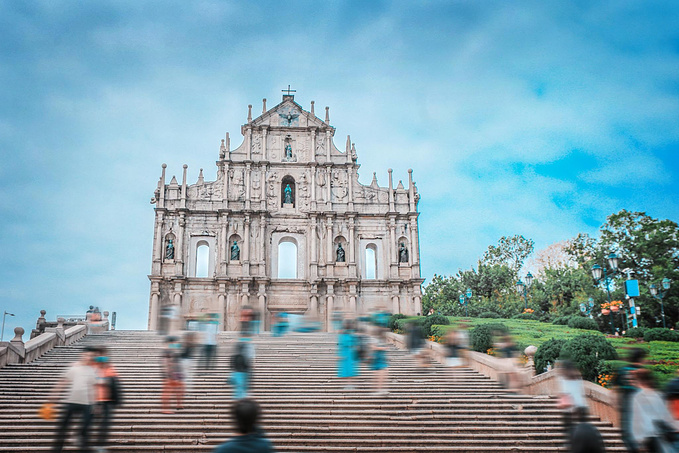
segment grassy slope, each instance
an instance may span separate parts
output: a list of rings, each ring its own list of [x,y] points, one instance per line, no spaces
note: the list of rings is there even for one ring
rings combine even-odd
[[[586,333],[597,335],[605,335],[600,332],[578,329],[536,321],[513,319],[496,319],[448,317],[454,325],[464,320],[471,327],[481,324],[496,322],[504,323],[510,330],[521,350],[530,345],[539,346],[546,341],[552,338],[563,339],[568,339],[581,334]],[[628,348],[635,347],[649,350],[649,357],[655,375],[661,386],[672,378],[679,367],[679,343],[654,341],[649,343],[636,341],[635,339],[607,336],[608,340],[612,343],[621,358],[626,357]]]

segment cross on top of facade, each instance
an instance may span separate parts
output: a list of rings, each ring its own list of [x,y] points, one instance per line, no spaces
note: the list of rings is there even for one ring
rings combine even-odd
[[[286,93],[287,96],[290,96],[291,94],[296,92],[296,90],[292,90],[290,85],[289,84],[287,89],[280,90],[285,93]]]

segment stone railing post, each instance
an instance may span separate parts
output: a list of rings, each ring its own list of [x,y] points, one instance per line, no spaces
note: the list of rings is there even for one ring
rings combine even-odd
[[[15,351],[21,358],[21,363],[25,357],[25,345],[22,337],[25,331],[22,327],[16,327],[14,330],[15,336],[10,342],[10,344]]]
[[[57,346],[61,346],[65,345],[65,331],[64,326],[65,318],[61,317],[57,319],[57,326],[55,330],[55,331],[57,338]]]
[[[104,329],[107,331],[110,329],[109,312],[110,311],[104,311],[103,314]]]
[[[525,367],[526,371],[531,377],[535,375],[534,360],[534,356],[537,351],[537,347],[532,345],[525,348],[524,353],[528,359]]]

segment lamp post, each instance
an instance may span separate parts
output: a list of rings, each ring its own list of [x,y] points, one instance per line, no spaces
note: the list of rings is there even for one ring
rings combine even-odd
[[[610,277],[611,277],[618,273],[618,256],[612,251],[607,257],[609,266],[612,272],[610,276],[606,273],[606,267],[596,264],[591,267],[592,275],[597,285],[603,282],[605,286],[607,293],[609,305],[611,305],[610,282]],[[615,335],[615,330],[612,311],[611,310],[610,325],[611,323],[612,334]]]
[[[534,278],[530,272],[528,272],[525,277],[525,284],[520,279],[516,284],[516,288],[520,295],[522,292],[524,297],[525,303],[525,309],[527,309],[527,294],[528,290],[532,284],[533,278]]]
[[[465,306],[465,315],[467,318],[468,314],[468,303],[472,296],[472,292],[471,288],[467,288],[466,293],[461,293],[459,297],[459,300],[460,304]]]
[[[660,301],[661,307],[661,312],[663,323],[663,328],[666,328],[666,322],[665,318],[664,309],[663,299],[670,287],[671,281],[667,278],[663,278],[661,284],[663,291],[659,291],[657,286],[654,284],[649,285],[649,289],[652,296]]]
[[[590,317],[588,318],[592,318],[591,312],[594,306],[594,299],[590,297],[587,304],[583,303],[580,303],[580,310],[584,315]]]
[[[3,341],[4,337],[5,318],[6,318],[7,315],[14,316],[15,316],[14,314],[4,311],[2,325],[2,330],[0,334],[0,341]]]

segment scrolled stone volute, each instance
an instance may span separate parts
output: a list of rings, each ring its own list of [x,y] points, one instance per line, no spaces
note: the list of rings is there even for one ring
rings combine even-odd
[[[24,328],[20,327],[15,327],[14,329],[15,337],[10,341],[13,343],[21,343],[23,346],[23,341],[22,337],[25,332]]]

